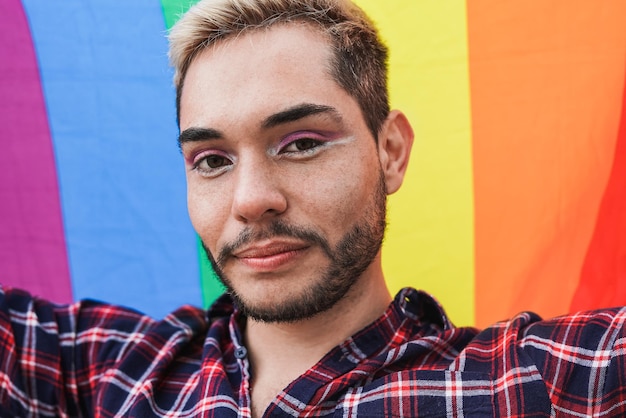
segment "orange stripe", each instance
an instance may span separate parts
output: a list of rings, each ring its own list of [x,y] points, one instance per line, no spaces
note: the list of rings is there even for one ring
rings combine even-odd
[[[616,142],[624,68],[624,58],[626,2],[613,0],[600,3],[561,1],[500,2],[494,1],[468,2],[468,13],[475,191],[477,324],[481,325],[510,316],[520,310],[531,309],[548,316],[566,312],[578,283],[583,260],[593,232],[599,205],[609,174]]]

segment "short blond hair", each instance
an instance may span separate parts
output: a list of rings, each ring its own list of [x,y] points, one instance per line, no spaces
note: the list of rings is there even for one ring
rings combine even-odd
[[[329,38],[333,54],[330,64],[331,77],[358,102],[366,122],[375,139],[389,112],[387,84],[387,48],[380,39],[375,26],[363,11],[349,0],[202,0],[185,13],[169,33],[170,48],[169,53],[170,61],[175,70],[174,81],[176,89],[176,100],[177,116],[180,121],[180,99],[187,70],[196,56],[206,48],[232,36],[236,36],[246,31],[269,27],[277,23],[310,22]]]

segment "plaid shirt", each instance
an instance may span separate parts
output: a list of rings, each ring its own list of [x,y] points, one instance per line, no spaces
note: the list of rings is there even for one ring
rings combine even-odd
[[[411,289],[403,289],[380,319],[328,353],[319,363],[283,390],[265,412],[265,416],[407,417],[420,416],[626,416],[626,340],[624,334],[625,308],[582,313],[542,322],[536,315],[525,313],[480,332],[471,328],[455,328],[432,297]],[[20,291],[11,290],[0,294],[0,417],[77,416],[114,417],[250,417],[250,368],[238,323],[238,315],[227,296],[223,297],[207,312],[185,306],[158,322],[133,311],[89,301],[61,307],[37,300]]]

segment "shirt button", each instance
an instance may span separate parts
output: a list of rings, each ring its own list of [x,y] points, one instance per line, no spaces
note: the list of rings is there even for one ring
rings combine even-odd
[[[244,359],[247,355],[247,351],[245,347],[241,346],[240,346],[236,348],[234,353],[236,358],[239,359]]]

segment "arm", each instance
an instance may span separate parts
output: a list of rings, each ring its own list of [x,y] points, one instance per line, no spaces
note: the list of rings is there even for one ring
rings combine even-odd
[[[124,352],[152,322],[135,312],[87,301],[65,306],[58,306],[32,297],[26,293],[16,290],[0,291],[0,416],[89,416],[98,379]]]

